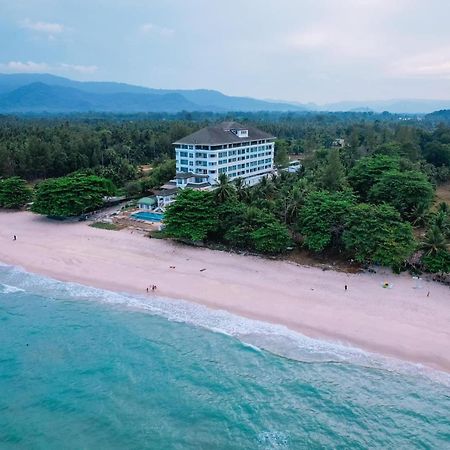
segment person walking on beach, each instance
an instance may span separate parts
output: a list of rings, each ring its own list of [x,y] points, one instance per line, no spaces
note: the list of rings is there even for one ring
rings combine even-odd
[[[149,292],[149,288],[147,286],[146,290],[147,294]]]
[[[15,235],[13,235],[13,241],[16,241],[17,240],[17,236]]]
[[[345,291],[349,290],[348,289],[348,287],[346,283],[345,285]]]
[[[430,291],[427,292],[427,297],[430,297]]]

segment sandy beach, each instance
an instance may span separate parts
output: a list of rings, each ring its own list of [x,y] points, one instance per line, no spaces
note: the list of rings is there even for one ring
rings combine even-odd
[[[131,230],[111,231],[93,228],[84,223],[57,222],[25,212],[1,212],[0,217],[0,261],[63,281],[70,281],[114,291],[145,294],[148,286],[157,285],[157,296],[191,301],[251,318],[284,325],[307,336],[338,342],[450,372],[450,289],[438,283],[422,281],[419,290],[410,275],[395,276],[387,271],[370,274],[349,274],[301,266],[291,263],[190,247],[171,242],[147,238]],[[386,280],[393,287],[385,290],[382,286]],[[11,239],[15,233],[17,240]]]

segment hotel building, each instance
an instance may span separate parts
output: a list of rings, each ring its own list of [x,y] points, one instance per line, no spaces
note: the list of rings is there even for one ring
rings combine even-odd
[[[236,122],[224,122],[220,124],[204,128],[185,137],[174,143],[176,155],[176,187],[181,188],[187,187],[201,189],[207,189],[217,184],[219,175],[223,173],[231,180],[242,178],[247,185],[257,184],[263,177],[274,173],[274,145],[275,137],[256,128],[242,125]]]

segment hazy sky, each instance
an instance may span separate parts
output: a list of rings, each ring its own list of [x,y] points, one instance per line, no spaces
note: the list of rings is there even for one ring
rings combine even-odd
[[[367,100],[397,98],[450,99],[450,0],[141,0],[0,0],[0,72],[47,72],[81,80],[105,80],[120,81],[159,88],[203,88],[218,89],[226,94],[301,101],[327,102],[342,100]]]

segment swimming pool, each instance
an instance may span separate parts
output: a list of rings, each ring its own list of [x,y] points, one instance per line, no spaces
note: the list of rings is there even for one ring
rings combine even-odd
[[[138,220],[143,220],[153,222],[160,222],[164,219],[164,215],[156,213],[141,211],[131,214],[131,218]]]

